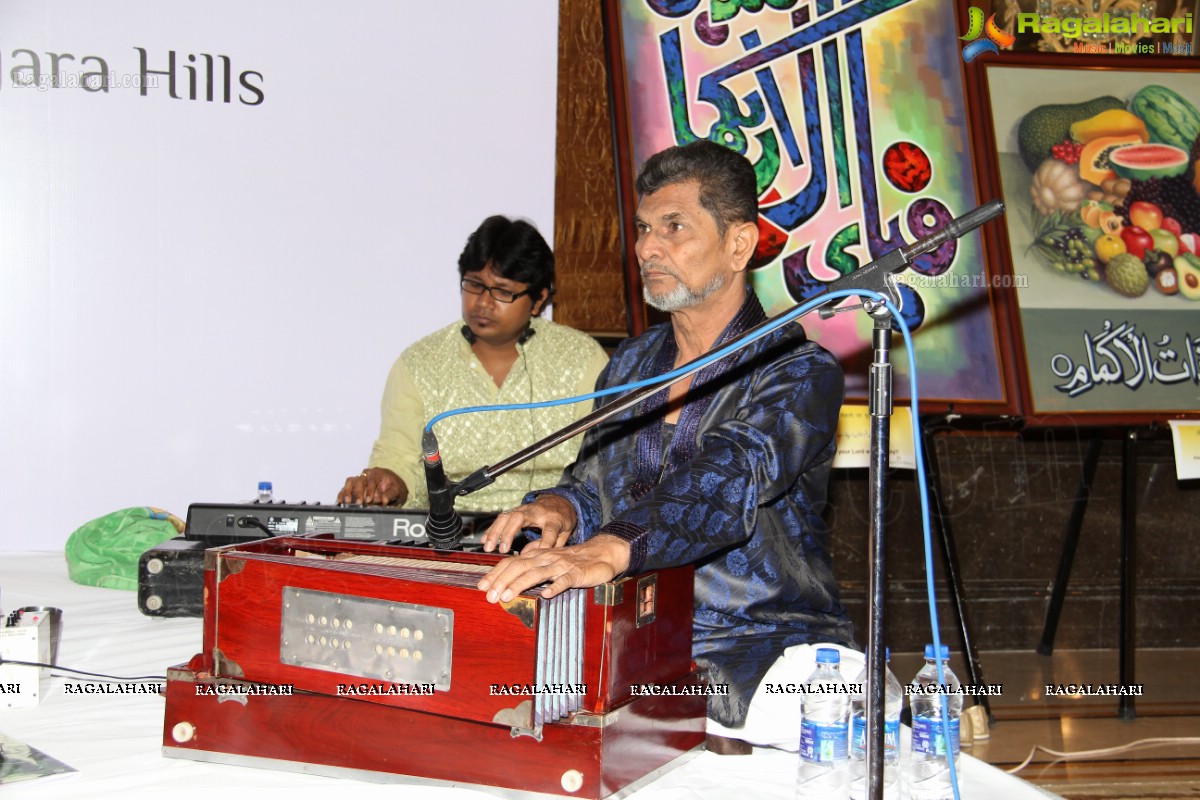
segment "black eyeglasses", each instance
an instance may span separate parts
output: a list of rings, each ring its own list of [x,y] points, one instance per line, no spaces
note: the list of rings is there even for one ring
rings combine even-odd
[[[485,291],[495,300],[500,303],[511,304],[520,297],[532,294],[530,289],[519,292],[514,292],[498,287],[492,286],[467,278],[462,278],[460,282],[461,290],[473,295],[482,295]]]

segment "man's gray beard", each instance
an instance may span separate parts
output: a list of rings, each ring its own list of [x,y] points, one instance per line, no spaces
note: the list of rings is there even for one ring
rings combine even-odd
[[[647,304],[659,311],[670,313],[694,306],[702,302],[724,286],[726,282],[723,274],[717,273],[709,283],[697,290],[693,291],[688,287],[676,276],[677,284],[675,288],[662,295],[652,295],[648,287],[643,286],[643,296]]]

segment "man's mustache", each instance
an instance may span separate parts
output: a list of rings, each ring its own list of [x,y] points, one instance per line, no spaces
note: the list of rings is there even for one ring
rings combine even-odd
[[[681,281],[680,276],[673,270],[655,262],[648,262],[640,265],[640,275],[644,280],[648,271],[660,272]]]

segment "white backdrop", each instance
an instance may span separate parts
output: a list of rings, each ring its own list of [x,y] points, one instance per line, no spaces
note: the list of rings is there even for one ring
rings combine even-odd
[[[110,510],[155,504],[183,517],[190,502],[245,501],[261,479],[273,481],[277,499],[332,502],[345,476],[362,469],[377,431],[379,398],[387,371],[402,347],[458,316],[455,262],[467,235],[490,212],[528,217],[551,239],[553,202],[557,3],[459,0],[455,2],[211,0],[176,3],[5,0],[0,11],[0,505],[0,550],[60,548],[75,527]],[[170,51],[176,52],[176,100],[163,76],[141,96],[139,47],[146,50],[149,70],[166,70]],[[204,54],[229,56],[232,100],[225,104],[221,61],[216,59],[215,102],[206,101]],[[78,74],[99,70],[102,57],[109,70],[109,92],[80,89]],[[32,56],[38,54],[42,86],[13,85],[32,76]],[[51,86],[51,53],[57,53],[61,86]],[[196,100],[192,100],[185,66],[197,71]]]

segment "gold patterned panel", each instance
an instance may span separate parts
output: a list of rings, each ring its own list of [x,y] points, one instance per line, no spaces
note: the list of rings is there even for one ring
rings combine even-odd
[[[593,0],[560,0],[554,252],[556,260],[557,292],[554,305],[554,320],[597,336],[623,338],[629,334],[626,305],[613,148],[602,11],[602,4]]]

